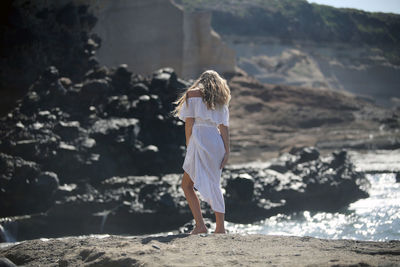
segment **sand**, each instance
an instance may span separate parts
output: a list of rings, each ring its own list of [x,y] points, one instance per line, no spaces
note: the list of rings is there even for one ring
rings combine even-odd
[[[191,236],[184,234],[179,235],[153,236],[94,236],[72,237],[57,239],[42,239],[26,241],[0,249],[0,257],[6,257],[18,265],[35,266],[400,266],[400,241],[378,242],[347,240],[329,240],[306,237],[297,237],[264,235],[212,234]]]

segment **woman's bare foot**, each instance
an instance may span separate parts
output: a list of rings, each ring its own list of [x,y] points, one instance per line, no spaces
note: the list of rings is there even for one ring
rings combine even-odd
[[[190,234],[194,235],[195,234],[207,233],[208,231],[207,227],[205,225],[200,227],[201,226],[197,226],[197,224]]]
[[[225,234],[226,233],[225,229],[214,229],[216,230],[212,233],[219,234]]]

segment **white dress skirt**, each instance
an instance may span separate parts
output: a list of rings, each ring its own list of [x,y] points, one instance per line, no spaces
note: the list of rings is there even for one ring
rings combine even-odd
[[[183,105],[178,115],[181,120],[185,121],[186,118],[194,118],[194,123],[191,137],[190,137],[183,166],[184,171],[189,175],[193,182],[195,187],[198,191],[203,199],[210,204],[211,208],[216,212],[225,213],[225,205],[220,183],[222,170],[220,166],[225,153],[225,149],[222,137],[217,127],[220,123],[229,126],[229,113],[228,106],[224,105],[218,109],[214,110],[209,110],[201,97],[190,97]]]

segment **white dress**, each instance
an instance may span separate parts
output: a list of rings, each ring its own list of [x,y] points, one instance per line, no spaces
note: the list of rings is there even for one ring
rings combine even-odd
[[[194,118],[194,123],[191,137],[190,137],[183,166],[184,171],[188,173],[194,184],[194,186],[199,192],[202,198],[209,203],[212,209],[217,212],[225,213],[225,205],[220,183],[222,169],[220,169],[220,165],[223,159],[225,153],[225,149],[222,137],[217,127],[220,123],[229,126],[229,113],[228,106],[224,104],[221,108],[214,110],[208,109],[201,97],[190,97],[183,105],[178,115],[181,120],[185,121],[186,118]]]

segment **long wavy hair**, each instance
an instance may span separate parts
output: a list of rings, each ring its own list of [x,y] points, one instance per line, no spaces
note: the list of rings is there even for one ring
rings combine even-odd
[[[212,70],[208,70],[203,72],[197,80],[173,103],[177,105],[172,113],[176,116],[181,110],[182,106],[185,102],[188,104],[187,99],[187,91],[197,88],[201,91],[202,98],[206,105],[208,109],[214,110],[220,107],[225,104],[229,103],[231,97],[229,88],[225,79],[222,78],[216,71]]]

